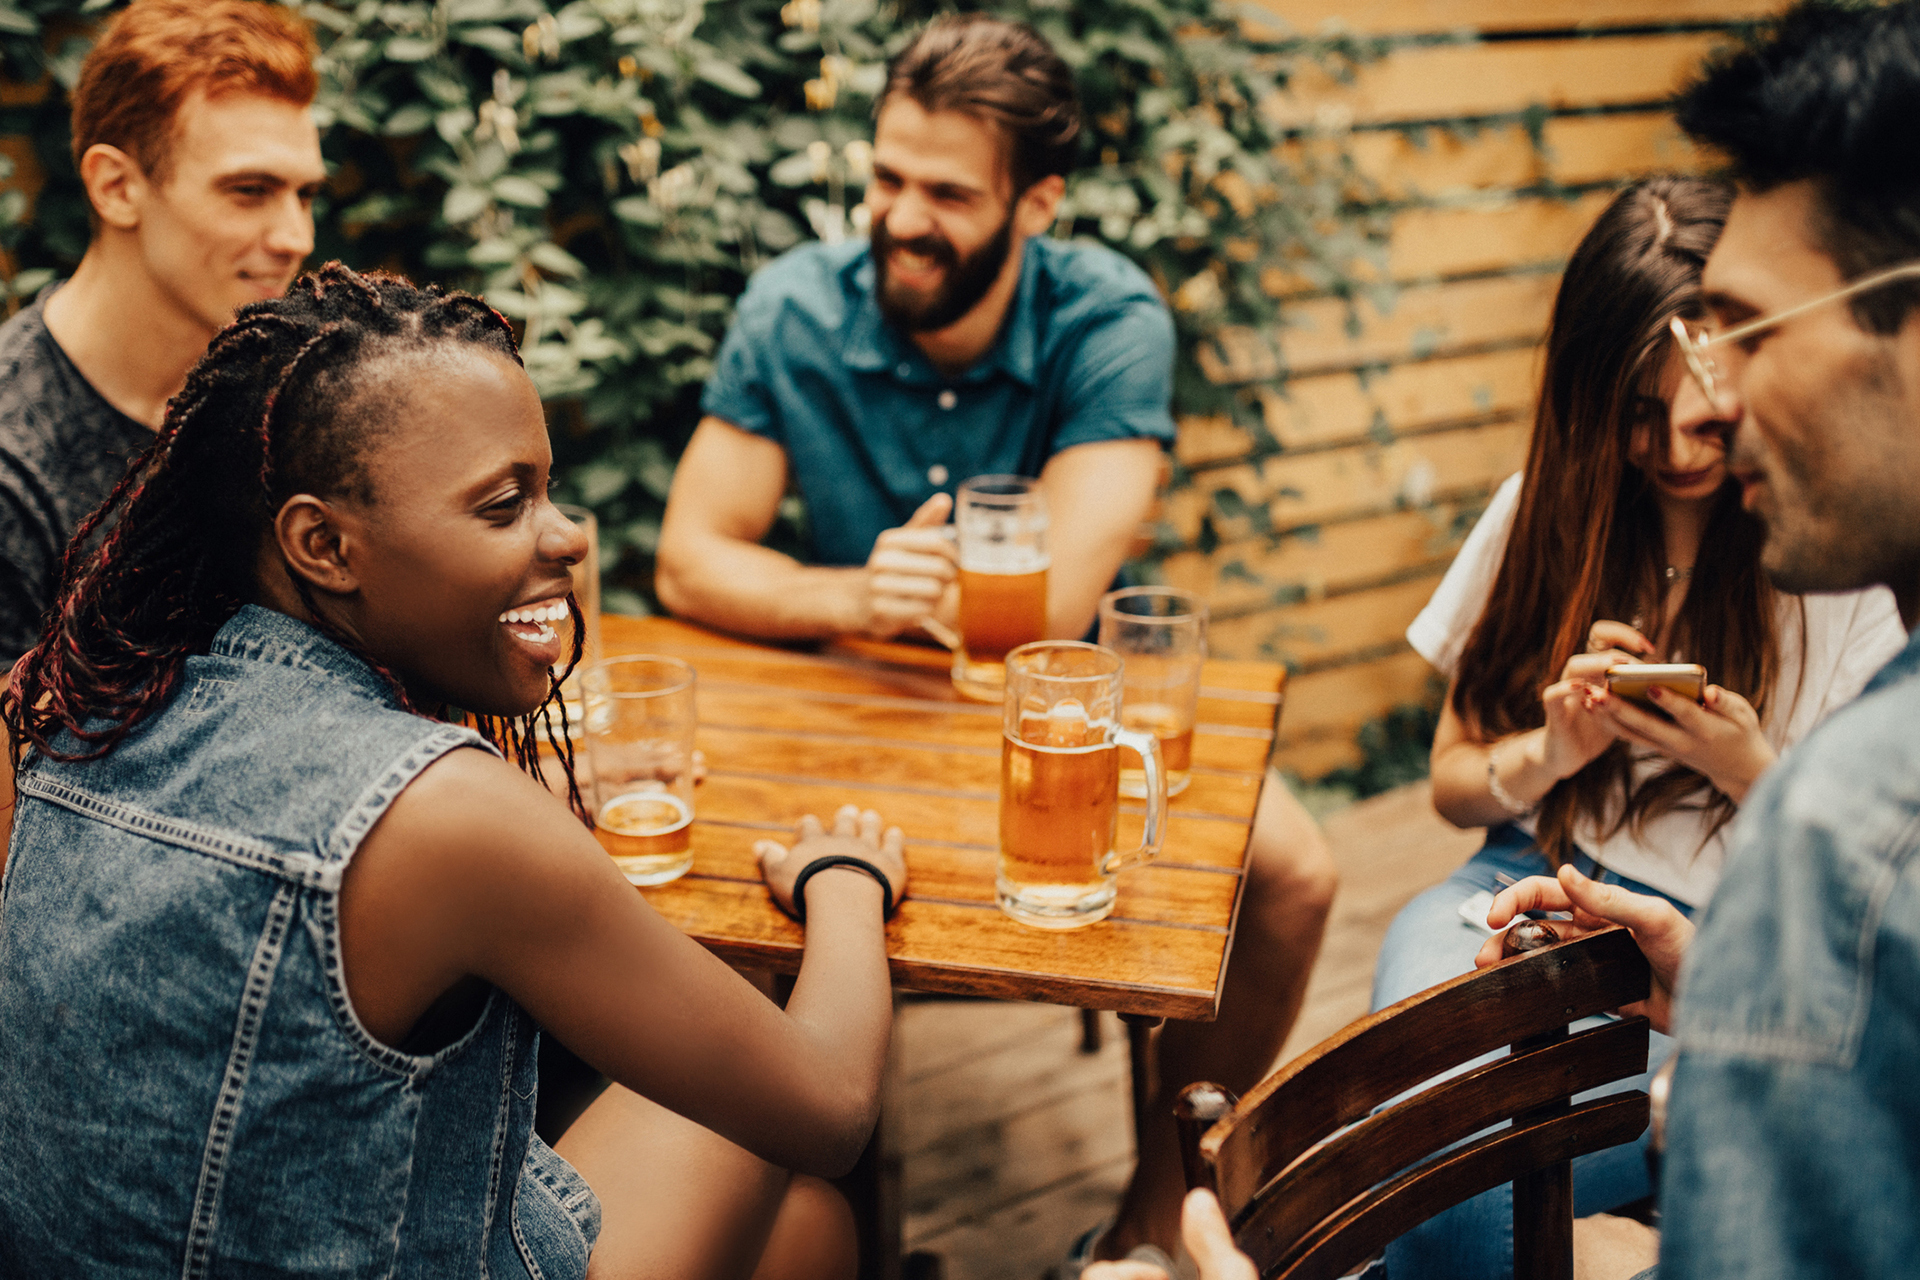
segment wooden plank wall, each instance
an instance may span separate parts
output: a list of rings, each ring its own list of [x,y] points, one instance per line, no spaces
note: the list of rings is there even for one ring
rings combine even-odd
[[[1172,496],[1164,514],[1189,548],[1166,563],[1167,580],[1213,599],[1212,647],[1219,656],[1284,658],[1295,673],[1283,719],[1278,763],[1310,779],[1358,761],[1357,730],[1394,706],[1431,697],[1432,672],[1402,637],[1495,485],[1524,461],[1540,341],[1564,260],[1618,185],[1649,172],[1698,169],[1703,161],[1674,127],[1666,103],[1703,60],[1741,25],[1781,9],[1780,0],[1257,0],[1285,26],[1315,32],[1333,24],[1395,41],[1391,52],[1343,84],[1326,77],[1297,83],[1282,110],[1298,124],[1349,130],[1345,142],[1392,221],[1388,272],[1400,291],[1390,311],[1359,306],[1355,334],[1340,300],[1302,294],[1276,344],[1290,376],[1284,393],[1263,396],[1264,422],[1280,451],[1219,418],[1183,421],[1176,454],[1195,482]],[[1227,382],[1274,373],[1273,344],[1246,334],[1211,371]]]

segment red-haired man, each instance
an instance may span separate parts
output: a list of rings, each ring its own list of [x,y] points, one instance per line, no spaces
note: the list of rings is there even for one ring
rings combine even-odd
[[[85,63],[73,96],[73,151],[91,206],[93,237],[77,270],[0,328],[0,669],[37,642],[68,541],[162,424],[166,404],[213,335],[241,304],[281,294],[313,246],[311,203],[326,175],[309,107],[316,89],[313,35],[291,10],[262,0],[135,0],[107,28]]]

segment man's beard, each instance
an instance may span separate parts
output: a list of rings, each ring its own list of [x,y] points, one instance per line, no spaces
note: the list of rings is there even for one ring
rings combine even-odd
[[[995,283],[1009,255],[1012,241],[1013,210],[1011,206],[998,231],[976,250],[962,259],[944,236],[934,232],[903,242],[889,236],[884,218],[873,226],[871,237],[879,308],[888,322],[909,333],[935,332],[956,323],[976,306]],[[887,273],[890,253],[897,248],[933,259],[943,270],[941,283],[928,295],[913,294],[892,284]]]

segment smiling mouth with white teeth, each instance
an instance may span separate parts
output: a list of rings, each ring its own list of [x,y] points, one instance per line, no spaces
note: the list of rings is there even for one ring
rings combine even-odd
[[[569,610],[565,599],[555,599],[540,604],[508,610],[499,615],[499,622],[507,626],[516,637],[536,643],[543,643],[557,639],[557,634],[548,624],[569,618]]]

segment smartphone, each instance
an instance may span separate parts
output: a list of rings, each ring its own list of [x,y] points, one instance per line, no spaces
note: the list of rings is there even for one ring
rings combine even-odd
[[[1707,676],[1706,668],[1697,664],[1669,664],[1630,663],[1611,666],[1605,674],[1608,692],[1649,707],[1654,706],[1647,691],[1656,685],[1696,703],[1702,702]]]

